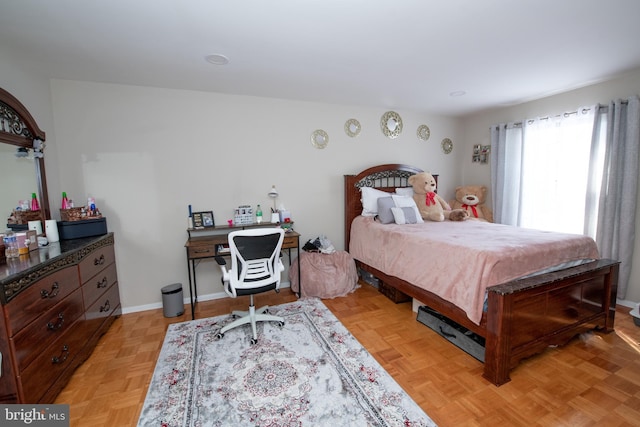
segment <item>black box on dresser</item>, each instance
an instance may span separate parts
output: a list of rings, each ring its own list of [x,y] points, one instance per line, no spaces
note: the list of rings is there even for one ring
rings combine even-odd
[[[107,225],[105,216],[100,218],[79,220],[77,221],[60,221],[57,223],[60,240],[68,240],[89,237],[107,234]]]

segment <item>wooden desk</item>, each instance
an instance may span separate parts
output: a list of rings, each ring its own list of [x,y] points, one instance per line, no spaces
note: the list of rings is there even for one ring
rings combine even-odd
[[[199,229],[188,229],[189,238],[185,244],[188,269],[190,298],[192,319],[195,319],[195,306],[198,297],[197,290],[197,284],[196,269],[197,265],[201,260],[228,255],[228,253],[220,252],[219,249],[224,245],[228,245],[228,234],[233,231],[238,230],[262,227],[275,227],[278,225],[271,223],[250,224],[233,226],[221,226]],[[291,249],[295,249],[298,257],[300,253],[300,247],[299,240],[300,234],[294,231],[290,231],[285,233],[282,249],[286,249],[289,260],[289,266],[291,266]],[[301,283],[299,283],[298,298],[301,294]],[[300,277],[300,263],[297,264],[299,279]]]

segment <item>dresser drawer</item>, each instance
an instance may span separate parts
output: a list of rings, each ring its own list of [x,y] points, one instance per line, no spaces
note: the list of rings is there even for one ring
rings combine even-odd
[[[215,248],[215,244],[211,243],[203,242],[202,243],[190,244],[188,247],[188,257],[191,259],[204,258],[213,257],[216,255]]]
[[[116,264],[114,263],[108,266],[86,282],[82,284],[82,291],[85,307],[89,307],[112,285],[117,281],[117,273]]]
[[[10,336],[16,335],[19,331],[42,314],[61,301],[75,290],[79,288],[78,274],[76,266],[70,266],[44,277],[23,291],[6,306],[8,312],[7,317],[7,325]]]
[[[91,332],[99,328],[103,321],[112,314],[115,309],[120,305],[119,292],[117,283],[115,283],[92,305],[86,309],[85,316],[87,325]]]
[[[27,326],[11,339],[14,350],[19,371],[21,371],[34,359],[50,344],[58,337],[62,335],[77,319],[83,315],[84,308],[80,289],[78,289],[70,295]]]
[[[39,354],[37,358],[18,376],[19,380],[22,384],[24,402],[37,403],[60,375],[67,369],[74,369],[78,363],[74,363],[74,357],[82,351],[89,337],[88,330],[84,327],[82,318],[76,322],[56,340]]]
[[[115,262],[115,255],[113,246],[109,245],[96,249],[82,260],[79,265],[80,279],[81,283],[84,283],[97,274],[108,265]]]

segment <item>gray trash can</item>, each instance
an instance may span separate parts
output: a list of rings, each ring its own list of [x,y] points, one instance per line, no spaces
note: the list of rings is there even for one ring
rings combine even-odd
[[[163,313],[165,317],[176,317],[181,315],[184,313],[183,292],[181,283],[175,283],[164,287],[161,289],[163,306]]]

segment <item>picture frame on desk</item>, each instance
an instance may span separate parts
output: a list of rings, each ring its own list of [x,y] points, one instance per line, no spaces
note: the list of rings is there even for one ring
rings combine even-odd
[[[193,227],[196,229],[207,228],[211,228],[215,227],[214,216],[212,211],[203,211],[201,212],[194,212],[192,215],[193,223]]]

